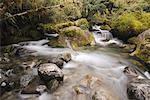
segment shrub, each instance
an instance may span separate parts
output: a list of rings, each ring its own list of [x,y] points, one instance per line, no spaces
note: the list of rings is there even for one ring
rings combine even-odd
[[[80,27],[82,29],[88,29],[89,28],[89,24],[87,20],[85,19],[79,19],[79,20],[72,22],[73,21],[68,21],[63,23],[59,23],[57,24],[53,23],[41,24],[41,25],[43,29],[43,30],[47,31],[51,31],[58,32],[62,29],[67,27],[74,26]]]
[[[82,19],[78,19],[80,20],[75,21],[75,25],[83,29],[88,29],[89,27],[89,21],[88,23],[87,19],[83,18]]]
[[[115,33],[119,37],[122,39],[123,37],[123,39],[127,39],[133,36],[135,36],[142,32],[143,31],[149,28],[150,28],[150,24],[149,19],[150,21],[150,15],[149,13],[141,12],[137,12],[131,13],[132,12],[123,14],[119,17],[118,18],[116,21],[115,23],[114,21],[114,26],[112,26]]]
[[[73,20],[80,18],[81,18],[82,15],[81,14],[80,8],[79,7],[74,5],[75,4],[68,4],[66,7],[65,5],[63,9],[66,16],[68,16],[68,19]]]
[[[135,16],[131,14],[126,14],[122,16],[118,19],[118,21],[116,25],[117,30],[119,30],[119,32],[123,33],[126,32],[124,33],[128,32],[127,33],[131,31],[132,30],[136,32],[142,31],[141,30],[141,29],[143,25],[139,20],[137,20]]]

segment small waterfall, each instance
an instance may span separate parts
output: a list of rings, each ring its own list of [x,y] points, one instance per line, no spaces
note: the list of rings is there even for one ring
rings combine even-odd
[[[112,44],[116,44],[118,46],[122,46],[122,42],[119,40],[115,38],[113,38],[112,32],[111,34],[108,30],[104,30],[100,29],[100,26],[95,25],[94,27],[93,25],[93,29],[95,30],[93,33],[96,43],[100,45],[101,46],[107,46]]]

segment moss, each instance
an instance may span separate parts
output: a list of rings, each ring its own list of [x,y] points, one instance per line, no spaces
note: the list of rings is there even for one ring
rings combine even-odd
[[[69,21],[69,22],[57,24],[54,26],[58,29],[62,29],[67,27],[75,25],[74,24],[74,22]]]
[[[137,18],[141,23],[142,21],[142,23],[144,27],[143,26],[144,30],[145,30],[149,28],[150,28],[150,13],[143,12],[143,13],[138,15],[140,16]],[[136,14],[135,12],[135,16],[139,16]]]
[[[63,29],[62,34],[64,34],[64,36],[69,37],[76,37],[82,35],[84,31],[82,30],[78,27],[73,26],[65,29]]]
[[[89,24],[87,20],[83,18],[84,19],[80,19],[76,21],[71,22],[73,21],[69,21],[62,23],[60,23],[56,24],[58,23],[54,23],[40,24],[40,25],[44,31],[57,32],[59,33],[61,30],[62,29],[72,26],[77,26],[83,29],[88,29],[89,28]]]
[[[149,32],[150,34],[150,29],[148,30],[147,30],[140,34],[136,37],[134,37],[130,39],[129,38],[129,43],[132,43],[136,45],[135,51],[131,53],[131,56],[135,56],[140,59],[140,60],[146,64],[149,64],[150,62],[150,44],[149,46],[150,42],[150,36]]]
[[[83,18],[82,19],[78,19],[80,20],[75,21],[75,25],[83,29],[88,29],[89,27],[89,21],[88,23],[87,19]]]
[[[133,37],[129,39],[128,38],[128,42],[132,44],[135,44],[139,42],[140,41],[136,38],[138,37]]]
[[[59,33],[60,29],[66,28],[67,27],[75,25],[74,24],[74,22],[69,21],[65,23],[54,24],[54,23],[40,24],[40,25],[44,31],[57,32]]]
[[[49,38],[49,43],[48,43],[51,47],[55,47],[64,48],[66,46],[64,42],[62,40],[61,42],[59,38]]]
[[[117,31],[118,29],[120,33],[125,33],[123,32],[128,33],[128,31],[133,30],[136,32],[140,32],[140,31],[142,27],[143,26],[141,22],[136,19],[136,17],[135,17],[131,14],[126,14],[122,16],[118,19],[118,20],[116,28],[117,28]]]
[[[143,31],[149,28],[150,28],[150,24],[148,20],[150,20],[150,14],[142,12],[135,13],[134,11],[134,13],[130,12],[131,13],[126,13],[122,15],[119,17],[118,18],[114,23],[112,27],[113,27],[113,30],[116,30],[114,32],[116,35],[117,36],[122,39],[126,39],[126,40],[132,37],[137,35]]]
[[[89,31],[85,30],[82,30],[80,27],[72,26],[67,28],[62,30],[61,34],[64,38],[67,37],[67,38],[70,42],[73,47],[78,47],[86,45],[89,45],[92,41],[94,39],[92,35]]]
[[[139,52],[137,52],[136,56],[145,62],[147,62],[147,64],[150,59],[150,48],[142,47],[144,48],[140,48]]]
[[[68,17],[67,19],[68,15],[67,17],[63,9],[61,8],[54,8],[50,10],[49,14],[49,18],[47,19],[50,19],[51,23],[61,23],[67,21],[68,21]]]
[[[101,14],[99,12],[95,13],[92,17],[92,20],[95,22],[105,23],[109,23],[107,22],[109,21],[106,16]]]
[[[101,28],[103,30],[111,30],[110,26],[106,25],[102,25]]]
[[[67,6],[64,6],[63,11],[64,9],[64,13],[66,14],[67,17],[68,15],[68,19],[73,20],[81,18],[82,14],[81,16],[81,12],[80,7],[72,3],[68,4],[67,3]]]

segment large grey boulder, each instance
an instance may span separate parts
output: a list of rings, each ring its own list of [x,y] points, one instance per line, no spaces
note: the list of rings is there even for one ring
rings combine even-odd
[[[134,68],[130,67],[125,67],[124,72],[126,76],[127,76],[129,81],[127,85],[127,92],[129,100],[150,100],[150,80],[148,79],[146,79],[146,77],[140,73]]]
[[[63,67],[64,61],[60,58],[56,57],[55,58],[49,59],[48,60],[49,64],[50,63],[56,64],[61,70]]]
[[[54,90],[58,87],[60,83],[62,83],[64,75],[63,74],[61,70],[57,65],[50,63],[44,63],[46,64],[41,64],[38,69],[38,72],[39,76],[44,83],[46,84],[49,89],[53,91]]]
[[[63,81],[63,76],[64,76],[61,70],[57,65],[50,63],[44,63],[46,64],[41,64],[38,69],[38,73],[40,77],[40,78],[46,82],[47,82],[53,79],[57,79],[59,81]]]
[[[129,100],[150,100],[150,80],[146,79],[133,79],[132,81],[128,83],[127,88],[127,92]]]

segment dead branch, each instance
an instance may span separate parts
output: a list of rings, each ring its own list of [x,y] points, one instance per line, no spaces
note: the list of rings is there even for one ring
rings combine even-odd
[[[42,7],[35,9],[28,10],[24,12],[15,14],[11,16],[6,17],[2,19],[0,19],[0,21],[3,21],[14,17],[19,16],[25,15],[29,13],[41,11],[48,9],[54,8],[61,7],[61,5],[54,5],[56,6],[52,6]]]

